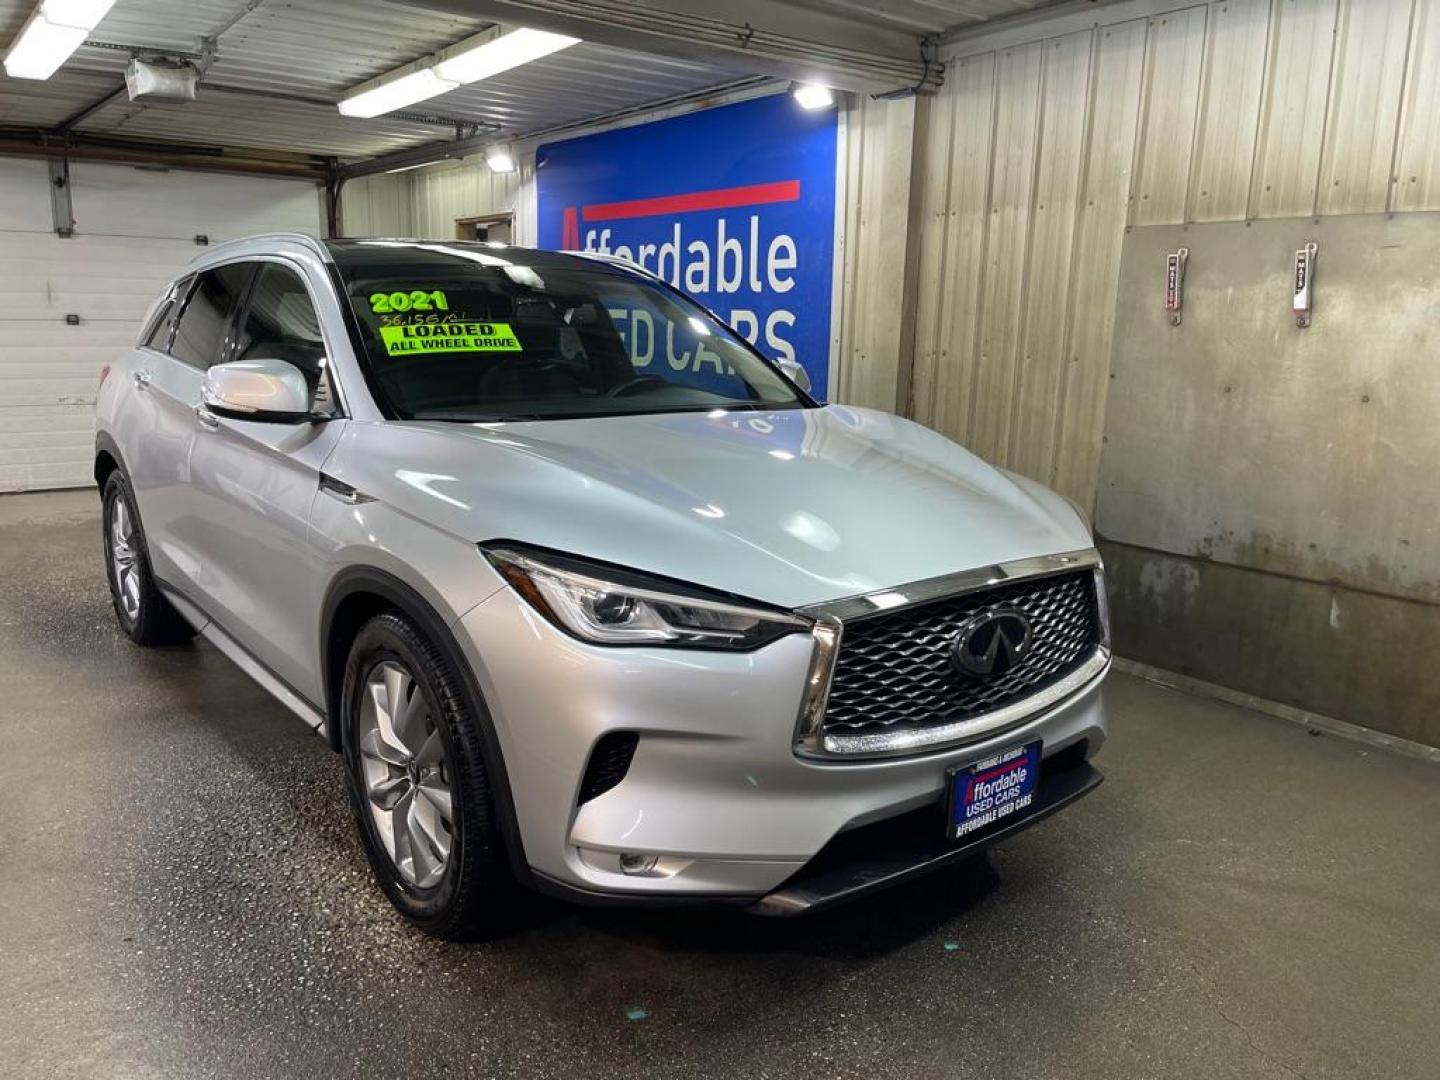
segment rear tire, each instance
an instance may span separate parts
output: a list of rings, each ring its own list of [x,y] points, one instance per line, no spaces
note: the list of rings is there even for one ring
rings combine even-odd
[[[384,893],[405,917],[430,934],[455,941],[494,934],[513,925],[519,891],[507,863],[480,733],[478,709],[442,653],[403,616],[387,612],[373,617],[361,628],[350,650],[342,690],[341,713],[351,801],[368,859]]]
[[[107,478],[102,495],[102,524],[107,572],[114,609],[121,628],[135,643],[145,646],[177,644],[190,640],[196,632],[159,590],[152,574],[145,539],[134,499],[124,475],[117,468]]]

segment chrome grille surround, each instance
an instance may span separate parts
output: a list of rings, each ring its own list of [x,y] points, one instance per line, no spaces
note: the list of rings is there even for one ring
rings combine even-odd
[[[1071,696],[1105,672],[1110,660],[1108,613],[1100,558],[1094,548],[986,567],[811,607],[800,612],[816,620],[813,632],[815,646],[796,736],[796,753],[804,757],[855,760],[930,752],[970,742],[1020,724]],[[977,611],[1012,603],[1024,610],[1036,627],[1036,646],[1023,663],[995,682],[965,682],[948,668],[946,647],[960,621]],[[894,701],[875,708],[874,682],[882,679]]]

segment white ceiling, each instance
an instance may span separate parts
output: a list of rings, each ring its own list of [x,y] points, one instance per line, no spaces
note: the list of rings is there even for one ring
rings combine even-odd
[[[1052,6],[1066,0],[790,0],[791,6],[833,14],[848,16],[862,22],[910,31],[919,34],[936,34]]]
[[[452,126],[414,120],[413,115],[494,126],[508,135],[542,131],[730,84],[752,76],[736,59],[708,63],[664,58],[587,42],[516,70],[416,105],[410,113],[367,120],[340,117],[333,104],[347,88],[440,49],[487,26],[486,21],[389,4],[383,0],[118,0],[90,40],[182,52],[198,52],[201,37],[219,35],[218,51],[194,104],[138,106],[123,93],[76,125],[85,134],[361,158],[455,135]],[[122,84],[127,51],[84,45],[51,80],[38,82],[0,77],[0,126],[31,128],[53,126]],[[1055,0],[796,0],[794,5],[921,34],[1043,6]],[[35,0],[0,0],[0,50],[7,46],[33,7]]]

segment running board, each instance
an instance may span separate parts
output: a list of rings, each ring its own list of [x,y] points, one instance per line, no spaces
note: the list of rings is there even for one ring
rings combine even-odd
[[[161,590],[166,598],[195,629],[233,663],[316,732],[325,735],[325,717],[261,663],[197,606],[173,589],[162,585]]]

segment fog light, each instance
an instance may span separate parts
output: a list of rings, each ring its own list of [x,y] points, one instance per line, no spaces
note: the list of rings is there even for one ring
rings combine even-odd
[[[622,873],[629,875],[643,875],[652,872],[658,864],[658,856],[653,854],[627,853],[621,853],[619,857],[619,863]]]

